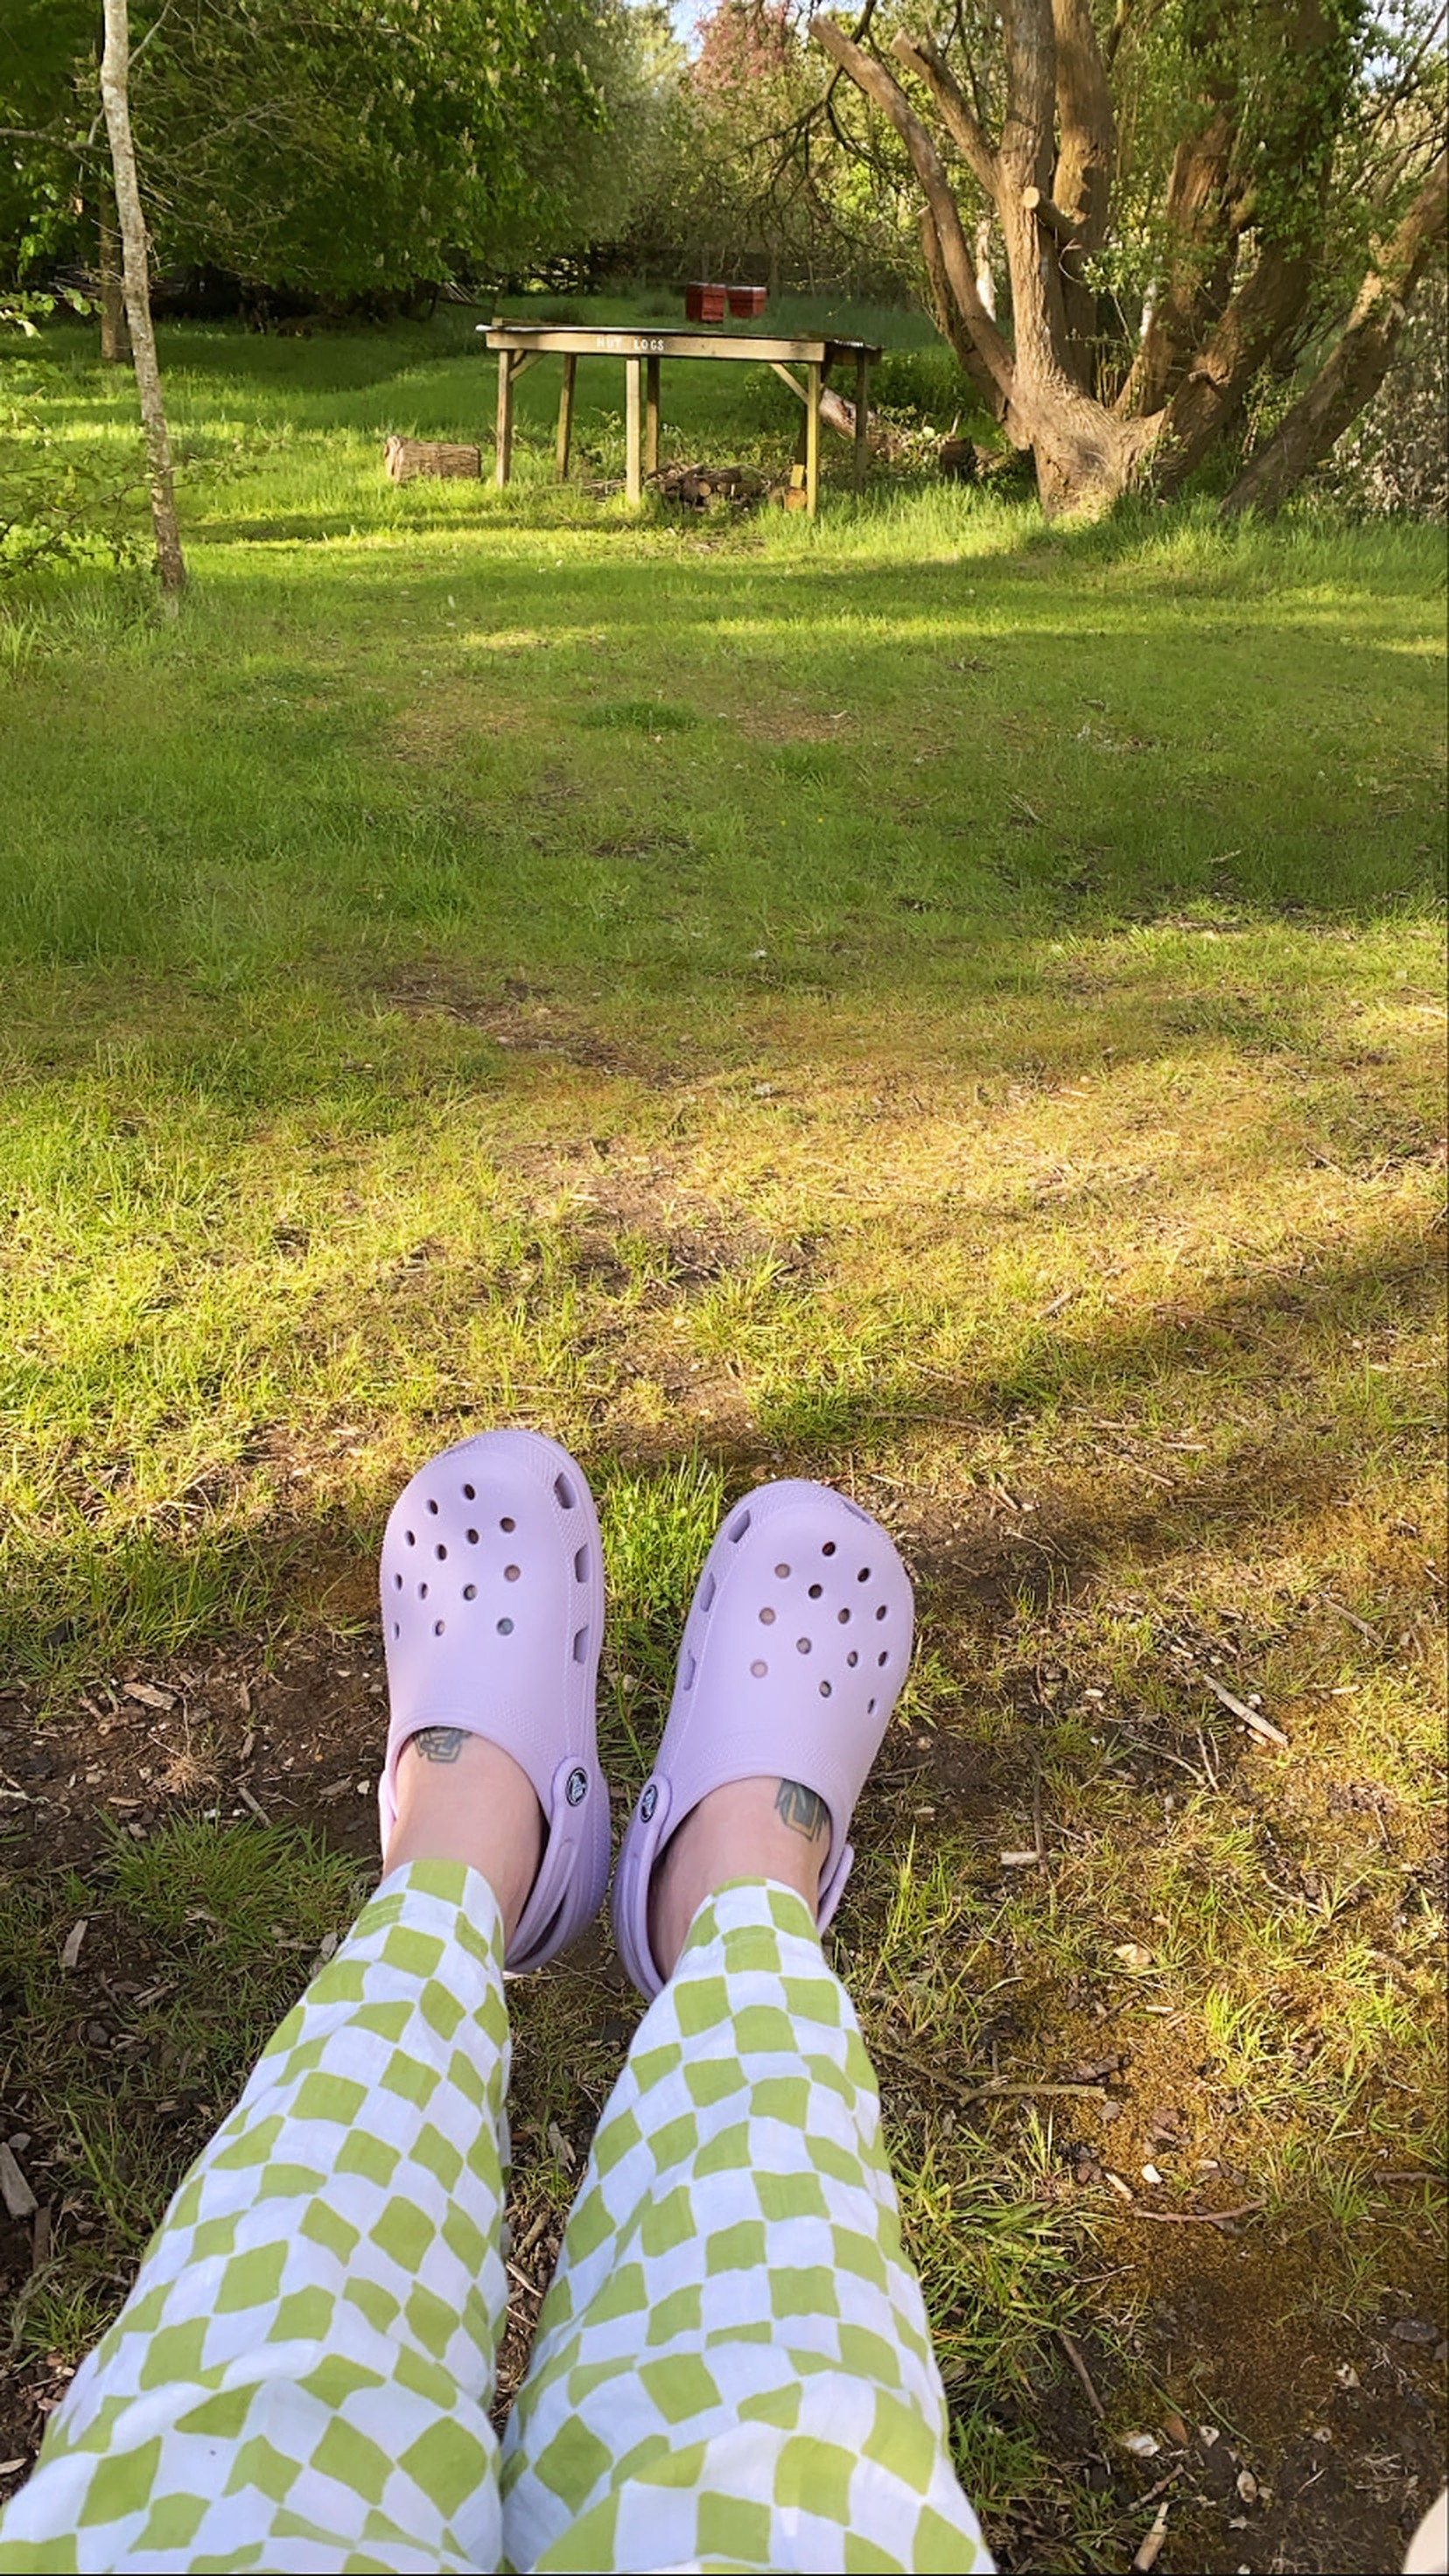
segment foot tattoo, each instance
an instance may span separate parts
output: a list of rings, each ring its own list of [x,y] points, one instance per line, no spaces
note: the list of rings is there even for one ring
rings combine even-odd
[[[829,1834],[830,1826],[829,1810],[821,1797],[802,1783],[781,1778],[775,1802],[776,1810],[787,1827],[807,1841],[814,1842]]]
[[[448,1765],[457,1763],[466,1731],[458,1728],[434,1726],[420,1729],[409,1740],[410,1744],[424,1760],[437,1764]]]

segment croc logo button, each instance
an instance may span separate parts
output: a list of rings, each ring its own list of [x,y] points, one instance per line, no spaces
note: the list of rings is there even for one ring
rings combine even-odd
[[[570,1807],[577,1807],[586,1796],[588,1785],[587,1773],[581,1765],[572,1770],[567,1781],[565,1793],[567,1802]]]
[[[652,1782],[646,1788],[640,1800],[639,1812],[641,1821],[647,1825],[651,1820],[656,1810],[658,1802],[658,1789]]]

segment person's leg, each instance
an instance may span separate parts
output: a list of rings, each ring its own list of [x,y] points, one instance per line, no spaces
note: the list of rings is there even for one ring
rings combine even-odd
[[[450,1729],[416,1736],[398,1768],[398,1815],[380,1891],[266,2049],[238,2105],[176,2192],[121,2315],[80,2370],[49,2427],[35,2474],[0,2517],[0,2570],[388,2570],[491,2569],[501,2553],[495,2441],[489,2414],[507,2284],[500,2253],[508,2044],[502,1957],[537,1868],[543,1821],[529,1780],[500,1748]]]
[[[646,2015],[599,2129],[504,2447],[504,2539],[510,2564],[525,2568],[990,2569],[978,2525],[949,2464],[945,2402],[916,2277],[902,2246],[896,2197],[882,2146],[878,2096],[851,2004],[822,1957],[813,1913],[829,1822],[819,1798],[795,1782],[752,1780],[712,1791],[675,1837],[657,1874],[649,1928],[658,1965],[674,1972]]]

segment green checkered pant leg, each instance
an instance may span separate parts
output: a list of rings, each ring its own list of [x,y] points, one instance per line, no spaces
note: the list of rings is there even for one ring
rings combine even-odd
[[[504,2446],[504,2533],[510,2564],[525,2569],[989,2570],[978,2526],[948,2462],[946,2408],[917,2280],[901,2243],[897,2200],[881,2144],[878,2094],[848,1998],[824,1962],[809,1910],[781,1886],[748,1881],[724,1890],[697,1915],[673,1980],[649,2010],[602,2120]]]
[[[69,2570],[435,2571],[496,2568],[501,2548],[496,2443],[488,2415],[507,2286],[500,2251],[508,2041],[498,1908],[485,1882],[457,1864],[421,1863],[392,1874],[269,2045],[241,2098],[173,2199],[122,2314],[81,2369],[49,2428],[36,2471],[0,2520],[0,2576]]]

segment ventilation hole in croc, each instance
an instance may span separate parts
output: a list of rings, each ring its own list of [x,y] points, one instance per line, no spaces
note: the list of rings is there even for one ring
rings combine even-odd
[[[576,1498],[572,1487],[565,1476],[561,1473],[555,1479],[553,1490],[555,1498],[564,1511],[572,1511],[576,1505]]]
[[[514,1632],[514,1623],[511,1618],[503,1617],[496,1622],[496,1633],[507,1636]]]
[[[470,1502],[476,1498],[475,1487],[470,1483],[465,1483],[462,1488],[463,1497]]]
[[[776,1613],[773,1608],[766,1606],[759,1611],[759,1622],[767,1626],[775,1623]]]
[[[757,1660],[752,1663],[750,1668],[752,1676],[758,1678],[766,1677],[768,1670],[768,1664],[762,1660]]]
[[[751,1513],[746,1509],[730,1527],[727,1534],[731,1543],[737,1544],[743,1539],[751,1524]]]
[[[857,1576],[857,1581],[863,1583],[869,1580],[870,1574],[870,1568],[866,1566],[859,1569]]]
[[[510,1564],[504,1568],[505,1581],[514,1582],[520,1578],[521,1568],[515,1564]]]
[[[395,1640],[399,1639],[401,1634],[400,1623],[394,1622],[392,1632]]]
[[[808,1587],[808,1597],[812,1599],[819,1599],[822,1595],[823,1587],[819,1582]]]
[[[888,1662],[889,1658],[887,1652],[881,1652],[877,1657],[878,1668],[884,1668]]]
[[[857,1666],[859,1662],[859,1655],[855,1650],[851,1650],[848,1654],[846,1660],[848,1667],[853,1668]]]
[[[829,1698],[832,1694],[832,1686],[828,1680],[822,1680],[818,1687],[820,1697]]]
[[[809,1654],[812,1650],[811,1640],[807,1637],[801,1637],[796,1640],[797,1651],[803,1654]]]
[[[572,1650],[573,1661],[577,1664],[583,1664],[588,1658],[590,1629],[586,1625],[574,1634]]]
[[[791,1569],[788,1563],[781,1562],[777,1564],[774,1570],[777,1578],[786,1580],[790,1575]]]
[[[420,1600],[426,1600],[428,1596],[428,1586],[425,1582],[418,1585],[418,1596]]]
[[[434,1623],[434,1632],[435,1636],[442,1636],[445,1632],[445,1621],[439,1620]]]
[[[429,1514],[433,1516],[437,1516],[439,1511],[439,1505],[435,1499],[429,1499],[426,1507]]]
[[[398,1589],[402,1589],[404,1580],[403,1575],[399,1572],[394,1575],[394,1586]]]
[[[416,1542],[415,1534],[410,1530],[405,1533],[406,1539],[406,1543],[410,1546],[414,1546]]]
[[[477,1529],[470,1527],[466,1533],[467,1543],[476,1545],[479,1541],[479,1533]]]
[[[832,1556],[837,1552],[836,1543],[831,1539],[822,1544],[821,1554],[828,1558]]]
[[[842,1608],[837,1615],[838,1624],[848,1624],[851,1618],[851,1614],[848,1608]]]
[[[588,1579],[588,1551],[586,1546],[581,1546],[576,1553],[574,1561],[574,1574],[576,1582],[583,1583]]]
[[[697,1668],[697,1660],[692,1652],[686,1655],[681,1672],[681,1686],[686,1691],[692,1688]]]
[[[867,1710],[867,1715],[874,1715],[877,1704],[876,1698],[872,1698],[868,1703]]]
[[[698,1600],[698,1605],[702,1615],[707,1615],[712,1608],[716,1592],[716,1581],[712,1573],[706,1573],[702,1580]]]
[[[438,1560],[445,1560],[447,1555],[447,1549],[444,1544],[440,1543],[435,1547],[435,1555]]]
[[[882,1604],[877,1609],[875,1615],[877,1622],[884,1620],[888,1614],[888,1604]]]
[[[516,1529],[516,1521],[511,1517],[506,1516],[500,1519],[499,1526],[501,1531],[511,1534]]]
[[[475,1584],[470,1583],[463,1586],[462,1597],[466,1600],[474,1600],[477,1595],[477,1588]]]

